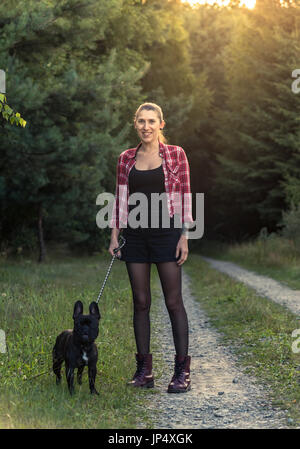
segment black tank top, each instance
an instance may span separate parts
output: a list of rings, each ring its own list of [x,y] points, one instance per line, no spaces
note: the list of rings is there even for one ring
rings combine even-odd
[[[163,195],[163,200],[157,201],[158,207],[153,204],[151,209],[151,193],[156,193],[160,194],[165,192],[165,181],[162,163],[159,167],[148,170],[138,170],[133,166],[129,174],[129,195],[139,192],[146,195],[148,203],[148,231],[154,230],[158,228],[151,228],[151,211],[154,206],[153,214],[158,215],[159,230],[165,229],[167,230],[174,227],[174,217],[170,217],[170,224],[169,228],[162,228],[162,207],[166,211],[168,211],[167,206],[166,195]],[[134,208],[139,206],[140,202],[138,200],[136,204],[129,205],[129,212]],[[137,215],[137,220],[141,220],[140,214]],[[146,231],[146,229],[140,227],[136,229],[142,229]],[[127,228],[130,228],[129,223]]]

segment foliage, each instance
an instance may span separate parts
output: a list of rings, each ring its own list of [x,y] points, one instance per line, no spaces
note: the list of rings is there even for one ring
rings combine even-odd
[[[106,16],[111,16],[110,10],[111,2],[80,1],[74,0],[61,2],[24,2],[22,10],[19,4],[1,4],[1,18],[0,35],[6,44],[0,49],[0,64],[7,73],[7,87],[15,106],[23,110],[30,124],[21,134],[17,129],[13,131],[4,125],[1,138],[7,143],[2,149],[0,168],[2,184],[1,195],[1,223],[2,237],[12,241],[15,237],[15,225],[21,221],[26,227],[35,228],[41,205],[46,238],[67,241],[71,246],[80,245],[87,249],[96,249],[101,243],[101,235],[95,224],[96,209],[95,198],[103,189],[102,180],[110,175],[109,160],[117,158],[119,148],[125,141],[129,125],[123,120],[121,112],[130,97],[136,100],[141,95],[137,82],[144,72],[132,67],[122,71],[117,67],[118,52],[115,48],[106,54],[99,53],[95,56],[98,41],[105,35]]]
[[[276,230],[282,211],[288,207],[287,188],[291,176],[298,177],[299,133],[298,129],[300,100],[291,90],[291,74],[296,65],[299,52],[299,45],[297,37],[298,29],[297,24],[300,19],[300,7],[280,8],[277,2],[266,2],[259,4],[253,11],[235,13],[236,17],[230,35],[230,40],[224,49],[221,56],[225,70],[226,89],[225,102],[216,112],[218,128],[215,134],[218,138],[217,147],[217,166],[215,171],[214,202],[218,212],[216,219],[223,232],[240,237],[257,233],[264,224],[271,230]]]
[[[281,233],[283,237],[293,240],[297,246],[299,254],[300,252],[300,204],[296,205],[292,204],[291,208],[287,211],[283,211],[282,221],[280,223],[282,226]]]
[[[16,124],[18,127],[19,123],[22,127],[26,127],[26,121],[21,117],[20,113],[16,113],[11,109],[7,103],[7,100],[5,95],[1,93],[0,94],[0,111],[2,115],[2,117],[8,121],[9,120],[11,124]]]
[[[232,1],[229,7],[199,5],[194,8],[177,0],[72,0],[6,1],[0,3],[0,67],[5,70],[11,106],[0,104],[1,113],[11,113],[10,121],[1,120],[1,147],[0,170],[0,236],[3,248],[12,245],[20,229],[19,239],[37,232],[37,221],[42,220],[46,241],[53,240],[68,243],[70,247],[91,251],[106,247],[110,229],[98,229],[95,222],[97,212],[95,202],[97,195],[105,190],[114,194],[116,161],[120,152],[139,143],[133,125],[133,114],[142,101],[152,101],[161,104],[166,122],[165,133],[169,142],[184,147],[189,159],[193,192],[205,192],[205,236],[225,239],[243,239],[257,235],[263,226],[274,232],[281,223],[282,213],[300,201],[299,156],[299,96],[291,91],[291,73],[297,66],[299,46],[300,5],[290,0],[283,8],[279,0],[258,0],[255,9],[240,8],[237,1]],[[21,110],[28,123],[25,128],[8,126],[12,122],[24,125],[25,121],[11,110]]]

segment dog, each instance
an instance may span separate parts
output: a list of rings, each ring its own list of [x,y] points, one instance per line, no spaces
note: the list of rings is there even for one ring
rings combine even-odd
[[[98,351],[95,342],[99,332],[99,323],[101,316],[96,302],[92,302],[89,307],[89,315],[83,315],[83,305],[81,301],[77,301],[74,306],[73,318],[74,322],[74,330],[64,330],[57,338],[52,352],[53,366],[53,370],[56,376],[56,384],[59,385],[61,381],[61,367],[63,362],[65,362],[66,377],[69,391],[71,395],[74,393],[74,369],[78,368],[77,375],[78,384],[81,385],[82,381],[82,374],[85,366],[88,366],[89,385],[91,394],[99,395],[95,387],[95,380],[97,372],[96,366],[98,358]]]

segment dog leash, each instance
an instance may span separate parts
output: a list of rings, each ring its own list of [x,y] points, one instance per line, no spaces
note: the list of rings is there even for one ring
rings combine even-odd
[[[112,267],[112,265],[116,257],[117,252],[124,246],[126,242],[125,238],[121,235],[119,236],[122,241],[122,242],[118,247],[113,250],[114,254],[113,256],[110,264],[106,275],[102,286],[97,299],[96,301],[97,305],[99,301],[106,283]]]

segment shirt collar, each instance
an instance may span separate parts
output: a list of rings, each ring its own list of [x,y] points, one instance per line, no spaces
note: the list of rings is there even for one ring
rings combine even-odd
[[[133,158],[136,157],[136,154],[139,148],[141,147],[142,143],[141,141],[137,146],[137,147],[132,149],[128,152],[128,156],[129,158]],[[166,158],[166,145],[164,145],[160,140],[159,143],[159,155],[165,158]]]

